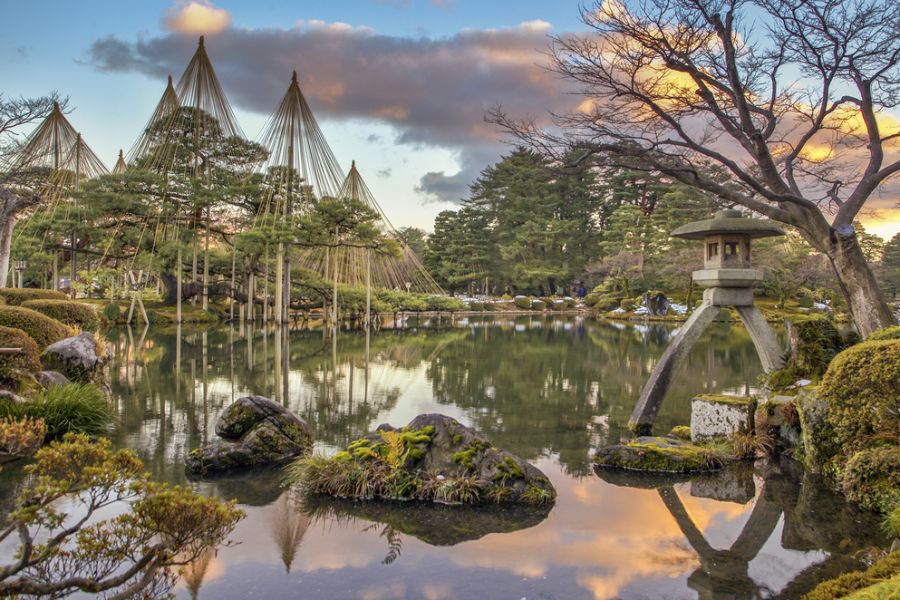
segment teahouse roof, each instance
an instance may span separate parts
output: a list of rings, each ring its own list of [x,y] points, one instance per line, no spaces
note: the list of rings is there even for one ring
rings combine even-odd
[[[730,209],[717,211],[712,218],[688,223],[677,228],[671,232],[672,236],[687,239],[703,239],[710,236],[728,234],[736,234],[747,235],[752,238],[770,237],[784,235],[784,231],[767,220],[744,217],[739,210]]]

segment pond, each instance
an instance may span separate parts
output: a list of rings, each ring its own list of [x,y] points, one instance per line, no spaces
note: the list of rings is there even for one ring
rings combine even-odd
[[[357,598],[361,600],[481,598],[539,599],[684,598],[797,598],[819,581],[854,566],[856,551],[880,541],[873,518],[846,505],[815,478],[786,464],[746,466],[713,476],[682,479],[593,471],[590,450],[627,435],[627,418],[650,371],[675,330],[672,326],[612,323],[577,317],[550,317],[493,317],[415,322],[370,334],[347,331],[328,339],[320,332],[221,326],[207,330],[164,328],[111,330],[107,336],[114,355],[110,382],[118,416],[113,443],[137,450],[154,477],[176,484],[190,483],[209,495],[237,499],[248,514],[231,537],[237,544],[209,553],[187,570],[175,591],[180,598]],[[450,415],[486,434],[497,445],[530,460],[548,475],[560,495],[550,510],[445,507],[303,498],[281,487],[278,470],[196,482],[186,480],[183,463],[187,452],[213,439],[216,416],[236,398],[251,394],[269,396],[309,421],[315,433],[317,451],[331,452],[385,422],[402,426],[418,413],[437,412]],[[752,390],[761,372],[749,335],[741,326],[721,323],[708,330],[677,377],[657,422],[660,432],[690,421],[690,397],[696,393]]]

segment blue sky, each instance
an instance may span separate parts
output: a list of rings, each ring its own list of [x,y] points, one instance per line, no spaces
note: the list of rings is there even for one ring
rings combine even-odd
[[[0,92],[10,95],[36,96],[54,89],[70,96],[73,111],[69,119],[110,168],[120,147],[129,150],[163,90],[166,69],[177,78],[190,58],[197,32],[173,22],[190,4],[186,2],[120,2],[88,0],[80,2],[11,2],[5,8],[6,19],[17,26],[8,30],[0,42]],[[386,45],[411,41],[410,55],[415,56],[418,47],[444,43],[452,53],[456,47],[479,46],[497,30],[508,37],[490,41],[490,50],[461,55],[452,75],[442,78],[451,92],[465,86],[466,70],[479,71],[490,82],[493,68],[505,69],[504,64],[491,65],[484,55],[507,47],[520,57],[507,78],[529,71],[534,79],[550,34],[579,29],[577,1],[364,0],[332,2],[230,2],[222,0],[204,7],[230,20],[227,30],[250,35],[261,42],[301,30],[311,35],[341,35],[339,24],[349,24],[355,43],[371,43],[373,35]],[[430,106],[436,114],[451,114],[430,98],[419,99],[421,119],[383,117],[394,106],[327,106],[309,79],[321,80],[300,49],[295,61],[302,86],[342,167],[356,159],[367,181],[395,226],[412,225],[430,229],[436,212],[453,207],[475,175],[504,151],[499,132],[490,132],[480,118],[486,108],[505,100],[502,84],[495,89],[472,89],[453,100],[454,106],[473,104],[429,132]],[[247,90],[260,88],[238,73],[228,76],[229,65],[235,55],[215,33],[216,25],[207,36],[207,48],[247,137],[256,138],[275,102],[267,102],[281,95],[290,77],[290,60],[284,61],[283,45],[254,59],[274,70],[268,86],[259,99],[248,97]],[[133,48],[143,42],[178,49],[149,58],[155,66],[108,68],[113,55],[93,52],[94,43],[111,38]],[[338,63],[333,66],[338,78],[354,78],[353,69]],[[424,80],[421,84],[438,98],[449,97]],[[475,136],[454,134],[470,126],[482,130]],[[525,103],[526,112],[542,111],[549,107]]]

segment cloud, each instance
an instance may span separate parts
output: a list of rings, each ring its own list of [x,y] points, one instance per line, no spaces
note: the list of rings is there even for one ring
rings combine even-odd
[[[387,178],[391,176],[392,174],[392,168],[388,167],[387,168],[381,169],[377,171],[377,175],[382,178]]]
[[[170,10],[168,15],[163,20],[163,24],[168,30],[180,33],[197,35],[202,34],[217,34],[228,28],[231,23],[231,15],[227,10],[214,7],[211,3],[204,0],[191,0],[186,2],[180,1]]]
[[[532,20],[515,27],[495,29],[469,29],[447,37],[398,37],[379,34],[370,28],[303,20],[290,29],[224,29],[207,48],[227,95],[237,107],[263,114],[270,115],[283,93],[293,69],[298,71],[301,86],[317,116],[335,120],[360,119],[392,125],[397,143],[450,149],[458,156],[460,173],[432,172],[423,175],[416,189],[428,199],[456,202],[466,194],[467,186],[483,167],[496,160],[505,149],[501,132],[483,121],[486,112],[500,103],[513,115],[543,116],[550,110],[561,113],[576,109],[579,99],[565,93],[560,80],[548,72],[543,64],[550,23]],[[100,70],[114,72],[141,72],[162,79],[169,73],[181,73],[197,43],[177,33],[171,34],[129,42],[113,37],[100,38],[89,48],[88,61]]]

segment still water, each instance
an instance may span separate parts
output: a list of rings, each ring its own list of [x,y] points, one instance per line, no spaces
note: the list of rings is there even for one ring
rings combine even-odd
[[[318,332],[220,326],[209,330],[165,328],[111,330],[107,335],[114,354],[110,380],[118,414],[113,442],[137,450],[156,479],[195,486],[206,494],[236,499],[248,514],[231,537],[237,544],[208,554],[186,571],[175,592],[182,598],[427,599],[797,598],[821,579],[852,567],[859,549],[880,541],[874,519],[847,506],[815,479],[785,465],[748,467],[709,477],[675,479],[592,471],[590,450],[627,434],[626,422],[642,385],[675,329],[668,326],[618,324],[568,316],[409,321],[403,329],[384,329],[368,337],[358,332],[343,332],[334,340]],[[548,475],[560,495],[553,509],[475,509],[319,499],[310,502],[280,487],[278,470],[190,483],[184,475],[184,455],[213,438],[216,418],[235,398],[250,394],[265,395],[283,404],[312,424],[319,451],[330,452],[385,422],[401,426],[420,413],[440,411],[478,429],[499,446],[529,459]],[[748,335],[739,325],[720,324],[707,332],[676,379],[658,420],[660,431],[689,421],[691,396],[697,393],[752,390],[761,371]]]

